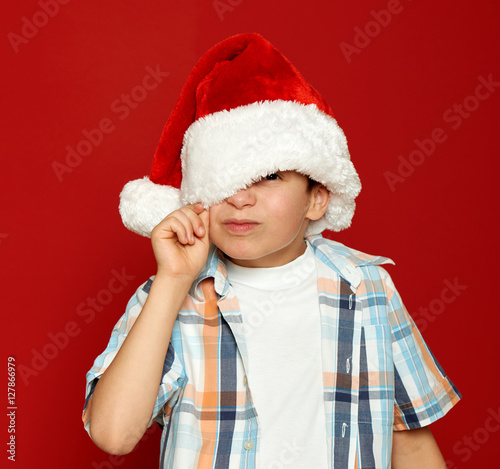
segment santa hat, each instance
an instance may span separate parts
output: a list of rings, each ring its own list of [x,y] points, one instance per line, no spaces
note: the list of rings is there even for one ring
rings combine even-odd
[[[361,188],[359,178],[351,162],[344,133],[337,123],[329,106],[321,96],[286,58],[259,34],[241,34],[229,38],[216,45],[201,58],[187,79],[179,99],[164,128],[154,157],[150,176],[127,183],[120,196],[120,213],[125,226],[138,234],[150,236],[152,229],[169,213],[187,204],[201,202],[207,208],[220,202],[265,176],[278,171],[295,170],[326,186],[331,196],[327,211],[321,219],[310,223],[306,234],[317,234],[326,229],[339,231],[350,226],[355,207],[354,200]]]

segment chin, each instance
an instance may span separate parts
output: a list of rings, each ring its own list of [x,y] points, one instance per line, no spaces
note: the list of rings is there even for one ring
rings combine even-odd
[[[259,259],[261,256],[254,254],[256,253],[251,253],[239,250],[233,250],[230,249],[226,250],[221,250],[224,252],[225,256],[229,258],[229,259],[233,259],[237,261],[240,260],[244,261],[255,260]]]
[[[255,249],[252,243],[249,243],[244,240],[240,239],[233,240],[225,238],[219,239],[215,236],[212,238],[211,236],[211,242],[219,249],[229,258],[241,259],[245,259],[252,258],[255,251]]]

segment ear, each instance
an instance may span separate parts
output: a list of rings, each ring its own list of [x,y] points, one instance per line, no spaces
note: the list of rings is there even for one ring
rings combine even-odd
[[[306,216],[309,220],[313,221],[318,220],[324,215],[328,207],[330,200],[330,193],[326,187],[319,183],[311,189],[311,193],[310,206]]]

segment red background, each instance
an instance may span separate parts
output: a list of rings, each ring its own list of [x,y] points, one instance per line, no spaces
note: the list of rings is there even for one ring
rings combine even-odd
[[[122,227],[117,208],[119,193],[124,183],[147,174],[161,130],[194,62],[214,43],[239,32],[259,32],[280,49],[328,100],[348,138],[351,154],[363,184],[352,228],[333,237],[362,251],[392,257],[398,265],[389,269],[408,308],[422,328],[428,344],[464,396],[463,401],[432,428],[450,468],[476,468],[497,465],[500,422],[498,392],[498,308],[490,294],[497,268],[491,250],[498,239],[496,213],[498,110],[500,91],[497,84],[480,101],[472,99],[481,77],[500,82],[498,23],[500,18],[498,2],[402,0],[386,26],[377,28],[372,13],[398,5],[397,0],[278,2],[259,0],[181,1],[68,1],[37,31],[22,30],[26,21],[43,23],[41,2],[9,2],[2,15],[3,105],[1,129],[4,133],[1,178],[0,233],[3,357],[14,356],[17,364],[16,467],[128,468],[157,467],[160,431],[154,429],[130,456],[114,459],[93,445],[79,421],[83,404],[85,374],[107,343],[111,329],[136,287],[155,271],[149,242]],[[95,129],[104,117],[110,119],[114,128],[77,164],[58,179],[52,163],[66,164],[67,145],[73,148],[84,138],[82,131]],[[170,73],[126,114],[113,111],[113,102],[143,82],[146,66]],[[398,165],[416,149],[415,139],[428,139],[437,127],[448,137],[428,156],[399,174]],[[372,34],[347,58],[339,44],[354,46],[356,27]],[[112,293],[106,291],[114,270],[131,277]],[[463,286],[446,305],[440,299],[447,281]],[[453,106],[465,102],[473,111],[458,122]],[[92,315],[81,304],[94,297],[101,301]],[[386,170],[401,177],[390,190]],[[7,408],[7,374],[5,365],[2,400]],[[59,348],[54,348],[51,337],[59,338]],[[418,310],[433,307],[426,317]],[[4,441],[9,441],[5,419]]]

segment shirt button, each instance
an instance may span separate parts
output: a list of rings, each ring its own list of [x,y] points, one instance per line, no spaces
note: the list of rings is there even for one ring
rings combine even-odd
[[[243,383],[245,387],[247,384],[247,379],[246,374],[243,378]]]
[[[252,441],[250,440],[249,440],[245,442],[244,445],[245,450],[249,451],[250,450],[254,447],[252,446],[254,446]]]

